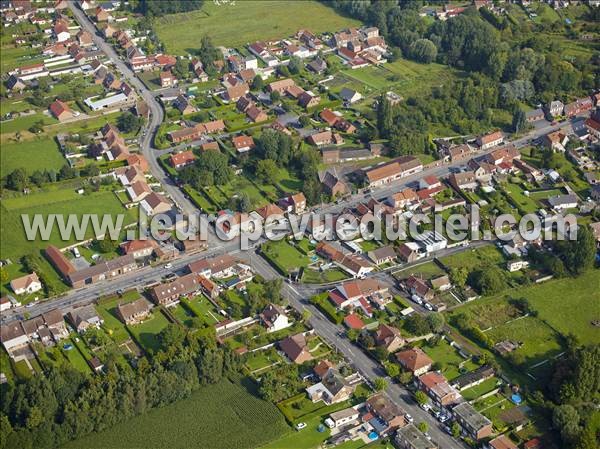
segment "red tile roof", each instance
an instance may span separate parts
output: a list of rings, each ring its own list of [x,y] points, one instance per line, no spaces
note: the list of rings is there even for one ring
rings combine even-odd
[[[362,329],[366,326],[365,325],[361,318],[356,314],[352,313],[353,314],[350,314],[344,318],[344,322],[347,327],[351,329],[358,329],[358,330]]]

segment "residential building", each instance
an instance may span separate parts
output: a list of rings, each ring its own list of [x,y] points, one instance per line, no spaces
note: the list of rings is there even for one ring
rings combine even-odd
[[[379,393],[370,397],[366,402],[366,408],[376,419],[370,419],[369,424],[373,425],[377,432],[382,438],[393,434],[393,432],[405,426],[406,422],[404,417],[405,413],[402,409],[388,399],[383,394]]]
[[[14,293],[18,295],[27,294],[31,294],[36,292],[42,289],[42,283],[38,277],[37,273],[33,272],[33,273],[14,279],[10,281],[10,286]]]
[[[209,278],[213,277],[217,278],[232,277],[235,273],[235,268],[237,265],[237,260],[232,256],[228,254],[224,254],[224,255],[212,257],[213,258],[200,259],[189,264],[188,264],[187,268],[190,273],[197,273]]]
[[[558,210],[562,210],[569,209],[577,207],[579,200],[576,194],[568,194],[566,195],[559,195],[548,198],[548,202],[553,209]]]
[[[355,422],[357,421],[360,415],[359,411],[355,407],[350,407],[330,414],[329,417],[333,422],[333,426],[336,428],[339,428]]]
[[[269,304],[261,313],[259,316],[261,322],[266,329],[269,333],[278,331],[287,328],[290,324],[288,317],[282,307],[274,304]]]
[[[343,318],[343,322],[345,326],[349,329],[354,330],[361,330],[365,328],[365,324],[364,322],[359,315],[354,313],[350,313]]]
[[[236,136],[232,138],[232,142],[235,148],[238,153],[242,153],[247,152],[255,148],[255,144],[252,136],[240,135],[241,136]]]
[[[375,342],[376,346],[385,348],[385,350],[391,353],[395,352],[403,346],[404,346],[405,342],[404,338],[401,335],[400,330],[394,327],[381,323],[374,335]]]
[[[413,242],[407,242],[400,245],[397,250],[398,255],[402,261],[407,262],[414,262],[420,258],[420,252],[419,254],[420,247],[417,243]]]
[[[306,390],[312,402],[317,402],[322,401],[327,405],[336,404],[348,400],[351,396],[355,389],[355,387],[346,381],[336,368],[330,368],[320,382],[307,388]]]
[[[362,99],[362,95],[358,92],[351,89],[345,88],[344,88],[340,91],[339,95],[340,97],[346,105],[350,105],[355,103],[361,100]]]
[[[475,172],[471,171],[464,171],[466,172],[451,173],[447,181],[458,191],[469,190],[475,190],[478,184],[477,179]]]
[[[395,444],[401,449],[438,449],[437,445],[425,437],[423,433],[418,430],[414,424],[408,424],[408,425],[398,430],[398,431],[395,437]]]
[[[196,158],[192,150],[188,150],[182,152],[176,153],[172,153],[169,159],[171,166],[178,170],[179,170],[189,165],[193,164]]]
[[[556,117],[562,115],[564,108],[564,104],[560,101],[556,100],[551,102],[546,105],[546,110],[548,114],[552,117]]]
[[[153,240],[141,240],[138,239],[134,240],[127,241],[121,244],[120,247],[123,253],[127,255],[130,254],[136,259],[140,259],[152,256],[153,253],[157,245]]]
[[[0,326],[0,340],[6,351],[10,354],[14,351],[23,348],[29,344],[29,338],[23,329],[21,321],[13,321]]]
[[[363,173],[365,180],[369,187],[375,187],[384,185],[398,180],[402,178],[419,172],[423,170],[423,165],[417,158],[410,156],[403,156],[393,161],[370,168],[364,169]]]
[[[347,185],[340,179],[335,168],[331,168],[324,171],[319,172],[319,179],[323,186],[324,191],[329,195],[334,198],[349,193],[349,189]]]
[[[288,337],[280,342],[279,343],[279,347],[289,360],[297,364],[301,364],[312,359],[312,355],[309,352],[304,334],[300,333],[293,336]]]
[[[138,323],[144,320],[150,313],[152,306],[145,298],[140,298],[135,301],[123,304],[119,304],[116,309],[116,314],[121,321],[129,325]]]
[[[170,282],[156,286],[150,290],[150,296],[157,305],[170,306],[176,305],[181,297],[196,294],[200,289],[200,282],[198,274],[194,273],[190,273],[180,277]]]
[[[159,213],[165,213],[170,211],[172,206],[165,198],[165,197],[157,193],[153,192],[150,194],[140,202],[140,206],[147,216],[151,216],[155,215]]]
[[[159,76],[160,82],[162,88],[172,87],[176,85],[177,81],[175,77],[171,72],[172,71],[168,70],[166,71],[161,71]]]
[[[287,90],[293,86],[296,86],[295,81],[290,78],[280,80],[273,82],[268,85],[266,90],[270,93],[274,92],[278,92],[280,94],[284,94]]]
[[[431,300],[434,296],[434,292],[432,288],[428,285],[427,281],[417,277],[412,274],[408,279],[404,281],[405,288],[413,297],[417,297],[422,300],[427,301]]]
[[[344,139],[337,133],[328,130],[326,131],[318,132],[311,135],[306,138],[307,142],[312,145],[318,146],[318,147],[326,145],[340,145],[344,143]]]
[[[61,122],[71,118],[75,115],[67,104],[57,99],[52,103],[50,104],[49,109],[51,113],[55,118]]]
[[[115,277],[137,269],[137,264],[134,259],[133,255],[129,254],[106,261],[100,262],[96,264],[71,273],[68,276],[68,280],[73,288],[80,288],[86,285]]]
[[[418,377],[418,384],[422,390],[426,392],[435,403],[441,406],[448,406],[456,403],[462,398],[459,392],[455,388],[450,385],[445,377],[437,372],[429,372]]]
[[[393,246],[389,245],[390,246],[385,246],[368,252],[368,256],[374,264],[378,266],[388,263],[393,263],[397,256]]]
[[[529,124],[530,123],[542,120],[546,117],[545,116],[543,109],[539,108],[534,110],[528,111],[525,114],[526,120]]]
[[[77,332],[82,333],[92,327],[98,328],[105,322],[99,315],[93,305],[86,305],[75,309],[67,314],[66,318]]]
[[[418,377],[428,372],[433,363],[433,360],[425,354],[421,348],[415,347],[396,353],[396,359],[403,368],[412,372],[414,376]]]
[[[467,402],[463,402],[452,409],[452,413],[455,419],[461,427],[465,435],[477,441],[488,437],[493,433],[492,422],[476,410],[472,405]]]
[[[478,137],[477,142],[481,150],[485,150],[503,143],[504,139],[504,135],[501,131],[497,131],[483,136]]]

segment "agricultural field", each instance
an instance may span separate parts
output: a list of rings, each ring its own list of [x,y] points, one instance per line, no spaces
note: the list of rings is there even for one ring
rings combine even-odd
[[[359,26],[361,22],[338,15],[334,10],[315,1],[291,2],[279,0],[267,2],[251,0],[230,4],[218,5],[207,1],[201,10],[165,16],[155,28],[161,42],[165,44],[166,52],[181,55],[192,53],[198,49],[202,36],[209,35],[216,46],[237,46],[256,41],[285,37],[296,33],[303,23],[310,23],[310,28],[313,33],[320,33],[326,31],[335,31],[346,27]]]
[[[105,213],[115,217],[119,214],[123,214],[123,226],[135,222],[136,209],[125,209],[113,192],[103,191],[80,195],[65,189],[60,189],[47,192],[36,193],[25,196],[3,200],[1,206],[0,236],[1,248],[1,257],[17,259],[24,255],[45,248],[50,243],[62,248],[75,241],[74,235],[68,240],[62,240],[57,226],[53,226],[49,241],[43,241],[39,235],[32,241],[28,241],[23,225],[21,215],[25,214],[32,217],[36,214],[41,214],[45,221],[49,214],[63,215],[65,221],[70,213],[81,217],[83,213],[90,214],[96,214],[102,217]],[[85,237],[90,238],[94,233],[91,225]]]
[[[262,446],[284,435],[289,429],[282,416],[274,405],[255,396],[243,385],[224,380],[217,384],[204,387],[194,392],[191,397],[168,406],[152,410],[142,415],[117,425],[108,430],[88,436],[63,446],[63,449],[96,448],[108,448],[121,449],[139,447],[139,442],[143,440],[147,449],[155,449],[167,447],[177,449],[186,449],[194,447],[204,447],[214,449],[237,449]]]

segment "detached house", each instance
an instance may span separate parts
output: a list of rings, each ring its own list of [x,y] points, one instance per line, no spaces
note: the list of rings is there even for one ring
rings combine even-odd
[[[74,115],[72,111],[69,106],[65,103],[57,99],[52,103],[50,104],[49,109],[52,115],[60,122],[64,121],[73,117]]]
[[[466,172],[453,173],[449,176],[448,181],[455,189],[459,191],[466,190],[475,190],[478,184],[476,174],[472,171],[464,171]]]
[[[493,133],[478,137],[477,142],[481,150],[485,150],[503,143],[504,139],[504,135],[501,131],[497,131]]]
[[[428,372],[434,362],[430,357],[425,354],[421,348],[416,347],[402,351],[396,354],[396,359],[403,368],[412,372],[414,376],[420,376]]]
[[[316,402],[323,401],[326,405],[330,405],[342,402],[348,400],[354,391],[355,390],[355,386],[349,384],[339,372],[335,368],[330,368],[320,382],[307,388],[307,392],[309,397],[313,403]]]
[[[400,330],[394,327],[385,324],[381,324],[375,333],[374,337],[376,346],[385,348],[388,352],[392,353],[396,351],[402,347],[405,343],[404,339],[401,335]]]
[[[279,343],[279,347],[284,354],[293,362],[297,364],[301,364],[312,359],[312,355],[310,353],[306,344],[306,337],[302,334],[298,334],[288,337],[280,342]]]
[[[119,304],[116,309],[116,313],[119,318],[126,324],[135,324],[140,322],[148,316],[150,312],[152,306],[145,298],[140,298],[135,301],[129,303],[123,304]]]
[[[35,272],[30,274],[14,279],[10,281],[10,286],[14,293],[18,295],[25,294],[30,294],[38,291],[42,289],[42,283]]]
[[[171,166],[178,170],[179,170],[189,165],[193,164],[196,158],[192,150],[171,154],[170,158],[170,162]]]
[[[370,397],[366,402],[367,409],[375,420],[371,419],[373,423],[378,430],[379,436],[384,437],[393,434],[394,431],[405,426],[406,425],[405,412],[399,407],[388,399],[383,394],[379,393]]]
[[[235,148],[238,153],[242,153],[247,152],[251,150],[255,147],[255,144],[252,136],[241,135],[232,138],[232,142]]]
[[[98,314],[94,306],[92,305],[86,305],[88,306],[79,307],[70,312],[65,316],[77,332],[82,333],[92,327],[98,328],[105,322]]]
[[[200,289],[199,275],[191,273],[180,277],[173,281],[168,283],[159,285],[151,289],[150,294],[153,301],[158,305],[170,306],[175,305],[179,302],[180,297],[197,293]]]
[[[263,325],[269,333],[278,331],[287,328],[290,324],[287,316],[283,308],[277,305],[273,304],[269,304],[263,311],[260,315],[260,320]]]

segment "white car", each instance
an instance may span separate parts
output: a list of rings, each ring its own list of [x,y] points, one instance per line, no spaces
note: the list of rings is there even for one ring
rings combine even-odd
[[[409,414],[407,414],[409,413],[405,414],[405,418],[409,423],[413,423],[414,422],[414,418]]]
[[[164,267],[165,269],[169,269],[173,266],[172,265],[171,263],[167,263]]]
[[[427,303],[424,303],[424,306],[427,310],[432,311],[434,310],[431,304]]]
[[[297,424],[296,424],[295,428],[297,429],[295,430],[301,430],[307,427],[306,423],[302,422],[301,422]]]

